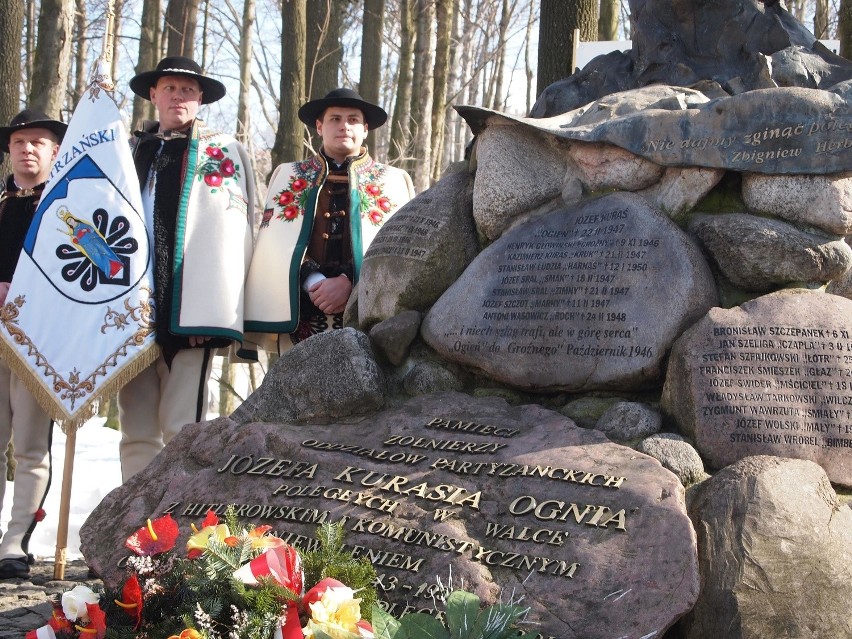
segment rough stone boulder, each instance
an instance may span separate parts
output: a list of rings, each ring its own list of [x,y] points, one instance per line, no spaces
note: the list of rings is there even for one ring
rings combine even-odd
[[[344,329],[322,333],[302,342],[281,356],[266,375],[260,387],[231,415],[234,422],[319,420],[369,413],[383,407],[385,399],[382,373],[373,355],[368,337],[354,328]],[[333,378],[327,371],[335,371]]]
[[[742,192],[744,201],[750,210],[756,213],[770,214],[795,223],[808,225],[837,236],[843,236],[852,232],[852,173],[845,172],[829,175],[791,175],[783,176],[748,173],[743,174]],[[852,140],[848,140],[851,148]]]
[[[465,172],[453,173],[405,205],[388,220],[371,244],[364,257],[358,287],[357,311],[359,328],[367,330],[376,324],[409,310],[425,312],[463,271],[479,250],[471,212],[471,176]]]
[[[696,444],[698,450],[711,467],[718,469],[750,455],[774,455],[807,459],[822,465],[832,482],[852,487],[852,330],[849,326],[852,302],[844,297],[801,289],[789,289],[760,297],[731,309],[713,308],[675,342],[670,358],[662,398],[662,409]]]
[[[680,625],[685,639],[718,639],[722,637],[827,639],[852,636],[852,616],[849,612],[849,602],[852,597],[852,511],[847,504],[842,506],[821,467],[809,461],[759,456],[746,458],[722,470],[696,488],[688,509],[698,535],[702,585],[698,602]]]
[[[802,231],[785,222],[745,214],[703,215],[694,217],[688,229],[696,236],[722,272],[733,284],[747,291],[767,292],[792,283],[816,283],[823,284],[840,276],[852,266],[852,250],[842,238]]]
[[[367,417],[324,424],[239,423],[227,418],[185,427],[149,466],[103,500],[81,529],[81,550],[108,585],[120,582],[125,539],[148,519],[169,511],[180,526],[179,549],[209,508],[221,513],[232,503],[241,521],[270,525],[284,540],[302,547],[314,539],[316,528],[323,521],[343,521],[348,546],[356,555],[369,558],[379,574],[379,596],[392,614],[432,609],[437,579],[465,584],[489,604],[521,596],[537,632],[561,639],[603,639],[659,636],[694,604],[699,588],[695,535],[686,511],[684,490],[675,476],[650,457],[607,441],[603,434],[579,428],[560,414],[532,405],[511,407],[502,399],[481,399],[449,392],[416,399]]]
[[[696,246],[682,230],[638,195],[614,194],[532,218],[513,228],[479,254],[465,272],[429,311],[420,329],[424,340],[445,359],[471,367],[494,379],[518,388],[577,391],[610,388],[635,388],[656,383],[670,346],[681,332],[717,302],[716,291],[710,270]]]

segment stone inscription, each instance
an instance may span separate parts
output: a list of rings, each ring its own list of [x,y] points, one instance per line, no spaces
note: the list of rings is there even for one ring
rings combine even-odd
[[[391,256],[408,258],[424,262],[433,247],[435,233],[441,229],[446,223],[447,219],[437,219],[421,213],[413,213],[391,218],[378,235],[371,243],[365,255],[365,260],[372,257]]]
[[[852,448],[852,332],[843,329],[794,326],[748,325],[744,326],[714,326],[712,335],[716,348],[703,353],[695,368],[704,390],[698,418],[725,435],[731,444],[742,447],[771,445],[822,448]]]
[[[660,247],[660,238],[627,228],[628,209],[614,208],[602,213],[577,216],[570,228],[558,230],[543,227],[536,230],[528,240],[509,242],[504,260],[493,266],[497,284],[489,289],[477,323],[446,332],[444,337],[453,339],[452,349],[457,352],[500,353],[531,355],[543,358],[558,357],[601,357],[649,359],[655,355],[653,346],[637,342],[639,333],[633,307],[625,303],[638,274],[649,273],[651,254]]]
[[[492,117],[511,121],[564,138],[592,142],[609,142],[664,166],[712,167],[772,174],[825,174],[852,170],[852,112],[842,96],[828,91],[787,87],[750,91],[683,110],[652,109],[611,119],[592,126],[575,126],[576,115],[568,113],[548,119],[517,118],[475,107],[458,107],[459,113],[478,131]]]
[[[178,522],[182,544],[210,509],[221,514],[232,504],[242,522],[271,526],[275,534],[298,547],[315,547],[317,526],[325,522],[341,522],[349,550],[375,565],[381,604],[395,616],[416,610],[439,615],[441,583],[473,591],[490,606],[522,591],[536,633],[560,639],[600,639],[657,634],[694,605],[698,590],[697,555],[681,483],[654,459],[608,441],[601,433],[580,429],[561,414],[531,405],[512,407],[499,398],[478,398],[450,392],[413,398],[402,405],[353,422],[320,424],[238,423],[223,417],[212,424],[190,424],[141,475],[104,498],[81,530],[81,550],[107,584],[122,584],[121,562],[126,559],[125,539],[147,518],[169,512]]]
[[[511,229],[480,253],[429,311],[420,327],[424,341],[446,359],[479,369],[493,379],[524,388],[572,391],[639,387],[657,378],[668,349],[686,325],[717,303],[711,272],[695,244],[670,220],[637,195],[619,192],[551,212]],[[666,286],[655,284],[664,273]]]
[[[583,579],[584,565],[572,558],[571,545],[583,529],[616,535],[628,533],[635,504],[614,504],[613,499],[629,479],[592,468],[573,468],[555,465],[531,465],[492,460],[482,457],[502,450],[520,433],[518,429],[438,416],[425,422],[417,434],[389,435],[378,448],[347,442],[304,439],[301,445],[306,450],[333,451],[354,457],[351,465],[333,466],[309,461],[250,455],[229,455],[216,470],[218,474],[265,481],[256,491],[268,493],[256,503],[234,504],[238,518],[258,523],[270,523],[286,542],[303,547],[314,548],[318,541],[301,527],[295,533],[291,527],[305,525],[312,527],[328,521],[342,521],[349,537],[375,540],[375,544],[357,543],[348,546],[355,555],[367,557],[377,569],[379,590],[388,598],[382,605],[395,616],[416,610],[434,613],[433,598],[440,587],[424,567],[423,552],[460,556],[489,568],[501,567],[518,573],[520,579]],[[435,526],[452,519],[481,518],[486,544],[406,523],[406,518],[393,518],[411,505],[431,511],[430,518]],[[479,507],[497,481],[515,483],[526,480],[524,490],[504,504],[506,516],[497,518],[484,515]],[[230,504],[189,501],[170,503],[164,510],[179,519],[199,520],[211,509],[221,516]],[[551,498],[553,482],[577,487],[577,502]],[[464,485],[423,481],[423,469],[467,480]],[[359,467],[358,458],[392,465],[379,472]],[[353,506],[340,515],[339,506]]]

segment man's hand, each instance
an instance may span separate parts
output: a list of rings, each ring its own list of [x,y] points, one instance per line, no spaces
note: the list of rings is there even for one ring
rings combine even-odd
[[[10,282],[0,282],[0,305],[5,304],[6,299],[10,286]]]
[[[207,336],[189,336],[188,340],[191,347],[201,346],[206,343],[210,341],[211,337]]]
[[[308,292],[310,298],[314,305],[324,313],[329,314],[336,314],[344,311],[350,294],[352,290],[352,284],[346,276],[341,274],[340,276],[325,279],[311,287]]]

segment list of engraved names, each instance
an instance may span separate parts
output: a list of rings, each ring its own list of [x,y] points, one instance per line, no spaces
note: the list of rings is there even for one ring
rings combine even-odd
[[[852,448],[852,331],[837,328],[790,326],[714,326],[712,336],[714,348],[702,354],[695,366],[702,390],[699,417],[716,425],[730,443],[739,445],[766,444],[822,448]]]
[[[578,357],[648,358],[655,356],[652,347],[642,343],[632,303],[638,293],[636,284],[657,270],[660,239],[635,230],[626,208],[614,208],[607,211],[576,216],[570,226],[539,227],[526,239],[508,243],[506,254],[494,263],[496,277],[482,302],[481,320],[474,325],[462,325],[445,337],[454,338],[453,351],[486,353],[505,352],[545,357],[561,356]]]

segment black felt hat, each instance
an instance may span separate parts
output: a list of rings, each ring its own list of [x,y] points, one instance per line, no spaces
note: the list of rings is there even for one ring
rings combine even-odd
[[[9,153],[9,144],[12,133],[22,130],[36,128],[41,128],[46,129],[54,133],[59,141],[61,141],[67,129],[67,125],[57,120],[52,119],[43,112],[36,109],[25,109],[13,117],[8,127],[0,127],[0,151]]]
[[[150,101],[150,89],[156,86],[158,80],[165,76],[183,76],[195,79],[199,84],[203,93],[202,104],[208,104],[218,101],[227,93],[224,84],[203,74],[201,67],[192,59],[182,56],[171,56],[162,59],[157,65],[156,70],[139,73],[130,80],[129,85],[132,91],[137,95]]]
[[[301,121],[313,129],[325,110],[330,107],[350,107],[359,109],[363,112],[365,121],[370,130],[383,126],[387,119],[387,113],[379,106],[366,101],[356,91],[346,88],[338,88],[331,91],[323,98],[310,101],[305,104],[299,109],[298,116]]]

